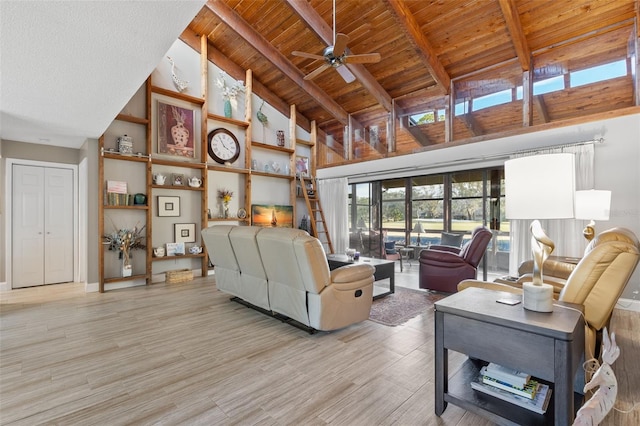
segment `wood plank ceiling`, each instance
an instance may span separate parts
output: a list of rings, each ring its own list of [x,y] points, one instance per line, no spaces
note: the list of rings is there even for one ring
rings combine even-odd
[[[546,71],[557,76],[559,68],[579,68],[579,61],[591,66],[610,57],[628,57],[633,70],[636,64],[638,1],[627,0],[336,0],[336,29],[349,37],[348,48],[352,54],[379,53],[383,59],[379,63],[347,65],[356,80],[347,84],[336,70],[329,68],[310,81],[303,77],[317,68],[322,62],[292,55],[293,50],[321,55],[326,46],[333,44],[333,2],[329,0],[209,0],[181,36],[185,42],[199,50],[198,35],[207,34],[211,60],[237,79],[244,79],[244,70],[251,69],[254,77],[254,92],[288,116],[290,104],[296,104],[299,123],[306,128],[313,119],[324,133],[338,133],[352,119],[363,127],[380,120],[395,108],[397,116],[450,107],[447,95],[454,93],[455,99],[462,99],[481,86],[486,90],[487,81],[500,85],[509,80],[512,87],[522,84],[523,74],[531,70],[533,80]],[[636,76],[607,85],[607,96],[590,103],[585,98],[594,95],[585,90],[571,94],[565,91],[532,100],[531,125],[575,116],[581,114],[627,107],[637,104]],[[451,136],[445,139],[446,124],[424,128],[420,134],[398,131],[396,149],[408,151],[445,140],[466,138],[523,125],[523,107],[491,110],[491,116],[479,114],[451,121]],[[377,156],[385,155],[387,148],[369,150]]]

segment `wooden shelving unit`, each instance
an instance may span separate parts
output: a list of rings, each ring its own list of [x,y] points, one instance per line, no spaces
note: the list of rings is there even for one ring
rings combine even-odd
[[[140,96],[132,98],[131,102],[138,106],[137,111],[144,110],[144,114],[133,115],[121,113],[115,117],[114,122],[121,122],[134,127],[141,126],[144,131],[144,148],[139,142],[140,136],[134,142],[134,153],[125,155],[117,151],[111,142],[105,140],[106,133],[100,139],[99,177],[100,185],[99,231],[101,236],[105,234],[105,212],[121,211],[130,218],[136,219],[133,215],[142,215],[139,222],[146,227],[145,271],[128,277],[114,277],[112,273],[105,272],[106,249],[101,242],[99,261],[100,276],[99,291],[104,292],[106,284],[144,279],[150,285],[152,276],[163,272],[154,270],[154,265],[160,266],[164,261],[181,259],[200,260],[203,275],[208,274],[208,257],[206,252],[194,255],[153,257],[153,228],[161,223],[166,227],[166,220],[156,217],[155,195],[174,191],[192,202],[199,193],[200,205],[197,215],[181,220],[200,222],[200,230],[217,223],[251,224],[252,186],[253,179],[271,178],[287,180],[290,188],[289,195],[290,203],[296,208],[296,183],[295,166],[296,144],[315,149],[315,122],[312,126],[312,142],[296,139],[295,106],[291,105],[291,117],[289,121],[289,139],[288,148],[252,140],[252,96],[253,78],[251,69],[246,71],[244,121],[209,113],[208,72],[208,57],[206,36],[202,36],[200,58],[201,88],[202,97],[181,93],[152,84],[150,75],[144,87],[144,102]],[[156,153],[152,137],[153,129],[157,127],[156,118],[152,116],[152,105],[154,97],[167,98],[187,103],[200,110],[200,135],[194,135],[200,146],[195,158],[175,160]],[[237,174],[241,187],[244,186],[244,199],[240,199],[240,205],[247,213],[246,217],[238,218],[235,214],[227,218],[209,217],[210,210],[209,199],[212,183],[208,175],[212,173]],[[147,204],[143,206],[106,206],[104,200],[104,186],[106,180],[122,180],[114,170],[129,171],[139,167],[143,168],[140,172],[144,177],[144,188]],[[222,165],[212,162],[208,155],[208,133],[213,127],[238,128],[244,136],[240,142],[244,151],[244,163],[236,165]],[[252,160],[258,151],[266,151],[280,155],[288,166],[288,173],[251,170]],[[153,182],[154,173],[181,173],[180,169],[202,179],[199,187],[173,185],[169,182],[159,186]],[[108,162],[118,162],[117,167],[112,167],[105,177],[105,166]],[[110,138],[114,137],[115,130],[111,130]],[[311,159],[315,165],[315,157]],[[201,241],[198,233],[197,241]]]

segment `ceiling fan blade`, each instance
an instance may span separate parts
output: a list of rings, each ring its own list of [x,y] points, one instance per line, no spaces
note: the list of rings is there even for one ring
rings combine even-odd
[[[371,53],[369,54],[347,55],[344,60],[344,62],[349,63],[378,63],[381,59],[381,55],[378,53]]]
[[[344,54],[349,38],[348,36],[342,33],[337,33],[335,40],[335,43],[333,49],[333,54],[336,58]]]
[[[294,56],[302,57],[310,59],[318,60],[322,60],[326,59],[322,56],[308,53],[299,51],[293,51],[290,53]]]
[[[346,66],[340,66],[336,68],[336,70],[344,80],[346,83],[350,83],[354,81],[355,81],[356,78]]]
[[[326,63],[321,65],[317,69],[308,74],[304,77],[304,80],[310,80],[314,78],[326,69],[330,67],[330,65]]]

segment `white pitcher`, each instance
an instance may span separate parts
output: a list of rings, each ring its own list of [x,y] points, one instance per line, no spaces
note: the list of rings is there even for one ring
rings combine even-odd
[[[196,177],[193,177],[188,179],[188,185],[192,187],[200,187],[202,183],[202,181],[200,178]]]
[[[161,174],[155,174],[153,177],[154,183],[157,185],[164,185],[166,178],[167,177]]]

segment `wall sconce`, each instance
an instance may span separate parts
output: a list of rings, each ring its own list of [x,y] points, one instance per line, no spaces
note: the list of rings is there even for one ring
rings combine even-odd
[[[553,241],[548,237],[537,219],[557,219],[574,218],[575,173],[575,163],[574,154],[563,153],[528,156],[505,161],[505,189],[506,217],[510,219],[535,219],[530,226],[532,234],[531,243],[534,260],[533,283],[523,283],[523,305],[525,309],[541,312],[553,312],[553,286],[543,283],[543,264],[554,248]]]
[[[583,190],[581,191],[576,191],[575,198],[575,218],[590,221],[584,229],[583,234],[588,241],[591,241],[595,235],[595,220],[609,220],[611,199],[611,191],[605,190]]]

